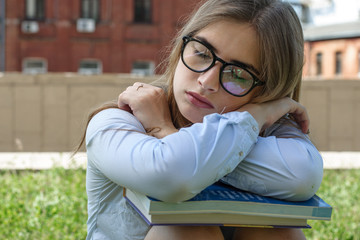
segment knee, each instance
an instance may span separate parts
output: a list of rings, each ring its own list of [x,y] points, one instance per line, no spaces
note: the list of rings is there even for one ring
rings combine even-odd
[[[242,240],[240,239],[252,240],[259,239],[259,240],[263,239],[286,240],[306,240],[305,236],[301,229],[289,228],[237,228],[234,237],[235,240]]]
[[[161,240],[166,240],[170,239],[175,240],[191,239],[206,240],[224,240],[223,236],[219,227],[207,226],[153,226],[150,230],[144,240],[154,240],[152,239]]]

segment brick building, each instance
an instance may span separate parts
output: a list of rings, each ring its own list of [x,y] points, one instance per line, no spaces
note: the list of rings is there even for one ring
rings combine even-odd
[[[56,72],[78,72],[87,74],[94,73],[126,73],[135,72],[143,74],[157,73],[155,68],[163,58],[162,51],[180,26],[180,19],[190,12],[196,1],[185,0],[57,0],[0,0],[0,4],[6,4],[6,9],[0,18],[6,26],[5,31],[0,28],[4,41],[0,42],[0,57],[1,52],[5,53],[0,61],[5,62],[3,71],[21,71],[29,73]]]
[[[305,39],[305,54],[306,60],[304,68],[304,77],[313,77],[321,79],[332,79],[336,78],[349,79],[360,79],[360,20],[358,21],[330,25],[310,27],[305,29],[304,33]]]

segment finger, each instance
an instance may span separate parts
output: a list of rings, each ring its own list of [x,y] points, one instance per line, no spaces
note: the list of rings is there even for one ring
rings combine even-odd
[[[121,109],[129,112],[132,113],[132,111],[130,107],[126,101],[124,95],[125,95],[124,92],[120,94],[118,98],[118,103],[117,103],[119,108]]]
[[[130,105],[125,105],[121,107],[119,107],[119,108],[130,113],[132,113],[132,111],[130,107],[128,106]]]
[[[140,88],[144,88],[146,84],[139,82],[135,82],[133,85],[134,88],[137,92]]]
[[[299,125],[303,133],[308,133],[309,130],[310,120],[308,116],[306,111],[299,114],[293,114],[293,116],[295,120]]]
[[[117,103],[119,108],[127,111],[131,110],[132,112],[130,105],[131,102],[134,97],[139,94],[138,89],[144,87],[144,84],[140,82],[135,82],[132,86],[128,86],[126,89],[126,90],[119,94]]]
[[[125,105],[129,105],[130,98],[128,97],[133,96],[136,94],[136,88],[142,84],[138,82],[136,82],[132,85],[127,87],[126,90],[125,90],[119,94],[118,99],[118,106],[119,108],[123,108]]]
[[[299,123],[301,129],[303,133],[308,134],[309,132],[309,121],[303,121]]]

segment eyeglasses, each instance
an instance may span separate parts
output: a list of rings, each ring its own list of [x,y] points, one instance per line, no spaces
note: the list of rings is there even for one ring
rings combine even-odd
[[[242,97],[246,95],[253,89],[257,86],[261,86],[265,84],[265,82],[259,80],[254,74],[249,71],[247,65],[239,63],[235,64],[226,62],[220,58],[216,56],[211,47],[197,39],[187,36],[183,36],[183,43],[181,53],[181,57],[182,61],[186,67],[192,71],[199,73],[205,72],[212,68],[215,64],[217,60],[222,63],[219,78],[220,83],[224,90],[233,95],[238,97]]]

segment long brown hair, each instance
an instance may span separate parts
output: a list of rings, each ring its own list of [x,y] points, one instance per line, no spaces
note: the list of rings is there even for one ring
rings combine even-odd
[[[186,35],[194,35],[209,25],[220,20],[230,20],[242,23],[249,23],[254,29],[258,36],[258,46],[260,54],[260,79],[266,82],[260,94],[251,101],[257,103],[264,102],[285,97],[291,97],[298,102],[299,97],[304,57],[304,44],[302,28],[297,15],[290,4],[277,0],[208,0],[200,3],[199,7],[186,19],[186,23],[174,39],[170,47],[171,51],[167,59],[163,62],[165,72],[160,81],[165,83],[167,90],[168,102],[174,126],[178,128],[192,124],[179,111],[174,97],[173,88],[173,83],[176,67],[180,58],[182,42],[182,37]],[[117,107],[115,103],[108,103],[90,114],[88,121],[97,113],[107,108],[113,108]],[[84,143],[84,136],[81,143]]]
[[[285,97],[292,97],[295,101],[299,100],[302,75],[302,69],[304,61],[304,44],[302,28],[298,16],[290,4],[277,0],[209,0],[203,2],[191,16],[173,41],[172,46],[172,51],[167,60],[167,67],[163,77],[167,82],[169,91],[168,100],[175,126],[181,127],[190,123],[181,115],[178,109],[174,98],[173,89],[173,80],[176,67],[180,58],[182,42],[182,37],[186,35],[194,35],[203,29],[207,26],[220,20],[234,20],[241,23],[249,23],[254,29],[258,36],[258,44],[260,55],[260,79],[266,82],[260,94],[251,101],[257,103],[264,102]]]

